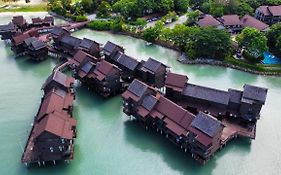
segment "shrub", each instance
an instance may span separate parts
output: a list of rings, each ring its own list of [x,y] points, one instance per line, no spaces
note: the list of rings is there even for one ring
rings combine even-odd
[[[78,22],[87,21],[87,17],[83,15],[80,15],[75,17],[75,21]]]
[[[101,20],[93,20],[95,21],[91,21],[88,25],[88,27],[94,30],[101,30],[99,31],[104,30],[110,30],[111,28],[111,23],[112,23],[111,21]]]

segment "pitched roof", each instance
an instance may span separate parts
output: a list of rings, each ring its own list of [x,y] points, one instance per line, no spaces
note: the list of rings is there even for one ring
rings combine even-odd
[[[241,101],[242,93],[243,92],[238,90],[232,89],[228,89],[228,92],[230,96],[230,100],[228,101],[239,104]]]
[[[207,27],[211,26],[216,27],[220,25],[221,23],[211,15],[206,15],[196,23],[201,27]]]
[[[16,26],[12,23],[11,22],[5,25],[0,25],[0,32],[7,31],[9,31],[16,30]]]
[[[54,17],[50,16],[45,16],[44,20],[42,21],[47,22],[49,22],[53,23],[54,21]]]
[[[92,40],[85,38],[84,37],[79,46],[85,49],[89,49],[93,46],[97,48],[99,48],[99,43],[96,42]]]
[[[249,15],[245,15],[241,20],[243,28],[244,27],[250,27],[255,28],[261,31],[262,31],[266,30],[269,26],[261,21]]]
[[[94,71],[94,73],[98,75],[99,76],[101,77],[97,79],[101,80],[110,74],[112,70],[120,71],[120,69],[116,66],[104,60],[100,61],[102,62],[97,63],[97,65]]]
[[[39,40],[36,40],[31,43],[31,47],[35,50],[39,50],[40,49],[48,47],[47,46],[43,41]]]
[[[263,104],[264,104],[267,96],[267,93],[268,89],[259,87],[246,84],[243,87],[244,89],[243,93],[242,98],[245,98],[258,101],[262,103]]]
[[[81,39],[75,37],[70,35],[64,35],[61,39],[60,41],[65,44],[75,47],[78,47],[81,42]]]
[[[183,92],[183,95],[190,97],[191,97],[202,100],[213,102],[225,105],[228,105],[229,99],[229,93],[225,91],[215,89],[201,86],[191,84],[187,84]]]
[[[22,26],[26,23],[26,20],[22,17],[24,16],[14,16],[12,20],[12,21],[15,25]]]
[[[260,9],[261,13],[262,13],[266,16],[270,15],[270,13],[268,9],[268,6],[259,6],[258,9]]]
[[[238,15],[226,15],[222,16],[221,20],[224,25],[242,25],[242,22],[240,20]]]
[[[118,63],[127,68],[130,70],[135,70],[139,64],[138,60],[136,60],[136,59],[129,56],[125,54],[122,54],[117,60]]]
[[[116,47],[120,47],[118,48],[124,49],[122,47],[109,41],[106,41],[108,42],[104,45],[103,50],[107,53],[105,54],[110,54],[108,55],[112,54],[112,53],[115,49]]]
[[[38,123],[35,125],[34,134],[34,138],[36,138],[42,134],[44,132],[48,132],[62,138],[68,139],[72,139],[74,137],[74,133],[72,129],[72,128],[76,126],[76,120],[67,116],[57,112],[54,112],[47,115],[47,116]]]
[[[157,100],[154,96],[150,95],[149,95],[147,96],[143,99],[141,106],[142,105],[146,110],[151,111],[153,109],[157,102]]]
[[[65,33],[69,33],[68,34],[70,33],[65,29],[60,27],[54,27],[50,32],[52,35],[59,36]]]
[[[15,36],[13,36],[13,40],[15,44],[15,45],[19,45],[23,43],[25,39],[29,38],[31,36],[27,33],[25,33]]]
[[[206,134],[210,137],[214,137],[220,130],[223,125],[222,124],[220,121],[209,115],[202,112],[199,112],[194,119],[191,124],[192,127],[196,128]]]
[[[142,65],[142,69],[145,68],[152,72],[156,72],[160,67],[160,66],[164,65],[162,63],[152,58],[150,58]]]
[[[34,24],[38,23],[42,23],[44,21],[39,17],[35,17],[37,18],[32,18],[32,23]]]
[[[70,63],[76,63],[77,66],[86,61],[90,61],[95,62],[96,58],[93,56],[89,54],[88,54],[85,52],[81,50],[78,50],[71,60],[70,59]]]
[[[31,45],[31,43],[37,40],[35,37],[28,37],[30,38],[26,38],[24,41],[24,42],[27,46]]]
[[[134,94],[138,97],[139,97],[143,96],[146,91],[148,88],[148,86],[142,82],[136,79],[134,79],[132,83],[129,86],[127,90]]]
[[[274,16],[281,16],[281,5],[277,6],[268,6],[268,9],[270,13]]]
[[[66,75],[63,73],[59,71],[56,71],[52,73],[46,80],[42,87],[43,90],[51,81],[54,81],[67,88],[69,88],[74,82],[74,78],[71,77]]]
[[[167,75],[167,77],[165,81],[165,85],[170,87],[177,88],[179,89],[177,90],[182,90],[185,86],[186,82],[187,84],[188,78],[188,77],[184,75],[173,73],[169,72]]]

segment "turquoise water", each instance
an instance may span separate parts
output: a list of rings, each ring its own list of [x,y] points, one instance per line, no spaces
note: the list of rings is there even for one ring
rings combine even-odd
[[[56,60],[50,59],[38,64],[32,63],[26,58],[19,58],[15,59],[10,49],[0,42],[0,83],[0,163],[0,175],[102,175],[106,174],[115,175],[162,174],[167,175],[176,174],[193,174],[204,175],[208,174],[219,175],[262,175],[266,174],[273,175],[281,175],[281,134],[280,119],[281,78],[260,76],[226,68],[206,66],[192,66],[179,64],[175,59],[179,56],[176,52],[157,46],[146,46],[145,42],[125,36],[114,35],[103,32],[95,32],[88,30],[80,30],[73,35],[80,37],[88,37],[102,43],[110,40],[124,46],[128,54],[139,59],[146,59],[151,56],[169,65],[173,71],[188,75],[191,83],[209,86],[222,89],[233,88],[241,89],[244,83],[248,83],[269,88],[267,103],[262,110],[261,118],[257,126],[257,138],[250,143],[246,140],[240,139],[232,142],[219,152],[215,156],[209,163],[204,166],[197,164],[189,155],[184,153],[164,138],[153,132],[144,130],[134,123],[128,122],[126,117],[121,110],[121,97],[116,97],[105,100],[81,87],[77,88],[77,98],[75,104],[74,115],[78,121],[78,137],[76,141],[74,160],[69,165],[62,164],[45,168],[27,168],[20,163],[20,159],[22,151],[20,145],[24,146],[35,114],[37,112],[42,94],[40,90],[42,84],[56,64]],[[5,23],[11,18],[7,17],[1,19],[0,23]]]
[[[263,54],[264,58],[262,61],[263,64],[281,64],[281,62],[280,58],[279,58],[268,52],[264,52]]]

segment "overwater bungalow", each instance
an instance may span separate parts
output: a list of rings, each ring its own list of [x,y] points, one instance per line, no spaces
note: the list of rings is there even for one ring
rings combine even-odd
[[[101,51],[100,44],[92,40],[85,38],[83,38],[78,48],[78,49],[83,51],[89,54],[95,56],[93,57],[99,58],[101,57],[100,53]]]
[[[164,86],[165,82],[166,75],[169,70],[167,66],[160,62],[152,58],[150,58],[146,61],[142,62],[140,67],[138,70],[138,76],[136,76],[144,82],[151,86],[154,86],[158,88],[162,88]]]
[[[58,161],[69,161],[73,159],[74,143],[74,139],[76,136],[76,120],[72,116],[72,112],[73,102],[75,97],[74,92],[71,91],[71,85],[74,81],[72,77],[68,77],[60,72],[55,72],[47,79],[42,88],[44,91],[44,95],[41,101],[41,104],[36,116],[35,115],[33,126],[28,139],[21,161],[26,165],[36,163],[40,166],[41,164],[45,165],[45,162],[53,162],[54,164]]]
[[[102,50],[106,60],[107,61],[111,63],[112,63],[112,60],[113,58],[118,52],[123,53],[124,53],[124,48],[120,46],[109,41],[107,41],[107,42],[104,46]]]
[[[93,62],[91,63],[96,63],[101,60],[99,59],[101,58],[97,58],[92,55],[89,54],[81,50],[78,50],[75,54],[69,61],[69,67],[70,65],[71,69],[74,69],[75,71],[76,68],[80,66],[80,67],[85,63],[89,61]]]
[[[212,116],[200,112],[196,115],[195,115],[158,93],[147,85],[135,79],[130,85],[128,89],[122,94],[124,111],[127,115],[132,116],[148,129],[148,127],[155,129],[166,136],[171,141],[186,151],[189,150],[194,158],[202,163],[206,162],[221,146],[221,138],[224,125],[218,120]]]
[[[54,17],[52,16],[45,16],[43,20],[43,22],[44,26],[54,26]]]
[[[99,62],[98,62],[94,68],[90,71],[89,72],[87,76],[87,83],[91,89],[93,89],[98,92],[98,93],[104,97],[108,97],[120,93],[121,89],[121,81],[120,83],[121,77],[121,70],[116,66],[104,60],[103,60]],[[82,69],[84,68],[87,72],[89,66],[85,65]]]
[[[42,27],[44,25],[43,20],[39,17],[35,17],[37,18],[32,18],[32,23],[28,25],[30,26],[28,27]]]
[[[32,59],[36,61],[41,61],[45,59],[48,55],[48,48],[46,44],[42,41],[37,38],[33,37],[31,37],[24,40],[24,47],[27,52],[28,55],[31,56]]]
[[[59,38],[57,43],[56,44],[56,49],[59,51],[69,55],[72,56],[76,53],[80,44],[82,40],[73,36],[69,35],[64,35],[60,38]]]
[[[114,64],[119,67],[122,71],[121,76],[124,81],[130,82],[136,77],[137,73],[137,69],[140,64],[140,62],[136,59],[125,54],[120,53],[122,52],[117,52],[113,58],[111,59],[111,63]]]
[[[13,36],[17,33],[17,28],[15,24],[14,26],[14,24],[10,22],[9,24],[5,25],[0,25],[0,30],[1,40],[11,40]]]
[[[44,92],[46,94],[51,91],[53,90],[51,89],[58,88],[64,90],[64,91],[74,93],[73,88],[74,83],[75,79],[72,77],[68,76],[63,73],[59,71],[54,71],[46,80],[42,86],[42,89]]]
[[[12,37],[11,44],[11,49],[16,55],[23,54],[21,53],[25,52],[24,41],[32,36],[29,35],[29,33],[22,33],[17,35],[16,35]]]
[[[23,32],[24,31],[27,29],[27,24],[28,26],[26,19],[25,20],[23,16],[14,16],[12,20],[12,23],[16,25],[19,31]]]
[[[213,116],[229,116],[234,118],[238,118],[243,121],[247,123],[255,123],[259,116],[260,111],[265,102],[267,94],[267,89],[246,84],[243,87],[244,90],[242,91],[232,89],[228,89],[228,91],[219,90],[211,88],[196,85],[185,82],[184,87],[182,87],[184,78],[180,75],[169,73],[167,77],[181,77],[182,80],[180,89],[178,86],[177,81],[172,81],[169,79],[166,80],[167,87],[166,90],[166,96],[172,100],[176,102],[185,108],[196,113],[202,111],[206,113],[209,113]]]
[[[56,46],[61,38],[62,37],[65,35],[70,35],[70,32],[67,30],[63,28],[59,27],[54,27],[50,32],[50,34],[54,41],[54,47],[56,47]]]

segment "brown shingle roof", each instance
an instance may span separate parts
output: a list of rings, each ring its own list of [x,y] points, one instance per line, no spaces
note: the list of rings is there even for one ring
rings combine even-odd
[[[268,9],[268,6],[260,6],[259,8],[261,12],[262,13],[266,16],[270,15],[270,13]]]
[[[266,30],[269,26],[266,24],[253,17],[249,15],[245,15],[241,20],[243,28],[244,27],[250,27],[255,28],[261,31],[262,31]]]
[[[211,26],[216,27],[220,25],[221,23],[211,15],[206,15],[196,23],[201,27],[207,27]]]
[[[167,75],[167,77],[165,81],[165,85],[168,87],[176,88],[177,89],[181,91],[182,91],[182,90],[187,82],[188,81],[188,77],[184,75],[172,73],[170,71]]]
[[[29,38],[31,36],[27,33],[24,33],[13,37],[12,39],[14,42],[14,43],[16,46],[22,44],[23,43],[25,39]]]
[[[268,9],[270,13],[274,16],[281,16],[281,5],[277,6],[268,6]]]
[[[222,23],[225,25],[242,25],[242,22],[240,20],[238,15],[226,15],[222,16]]]

